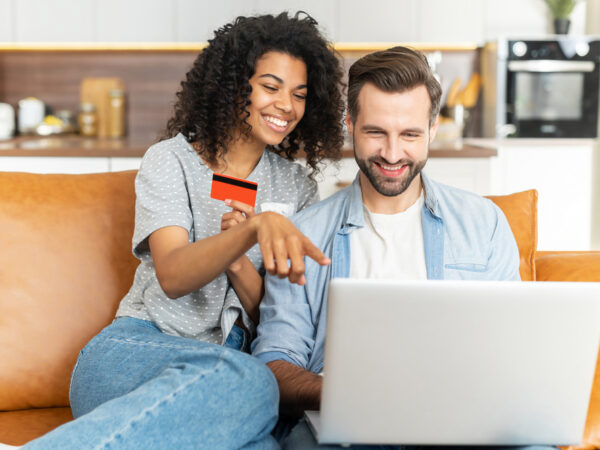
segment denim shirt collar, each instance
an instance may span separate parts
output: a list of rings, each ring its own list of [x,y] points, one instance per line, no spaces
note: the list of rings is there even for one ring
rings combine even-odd
[[[350,227],[362,227],[365,225],[365,221],[362,198],[362,193],[360,183],[360,171],[359,171],[350,187],[349,201],[346,219],[343,224],[343,229],[346,229]]]

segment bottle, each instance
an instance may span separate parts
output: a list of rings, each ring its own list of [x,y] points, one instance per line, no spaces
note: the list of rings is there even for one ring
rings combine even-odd
[[[109,100],[108,123],[109,123],[108,130],[108,136],[112,138],[119,138],[124,136],[125,129],[125,125],[124,121],[125,117],[124,111],[125,107],[124,102],[124,91],[120,89],[113,89],[109,91]]]
[[[81,103],[80,108],[80,112],[78,116],[78,122],[80,134],[84,136],[96,136],[98,132],[98,118],[96,110],[96,106],[92,103],[86,103]]]
[[[19,107],[18,114],[18,129],[21,134],[33,133],[38,125],[43,122],[45,115],[45,104],[40,100],[34,97],[27,97],[18,102]]]

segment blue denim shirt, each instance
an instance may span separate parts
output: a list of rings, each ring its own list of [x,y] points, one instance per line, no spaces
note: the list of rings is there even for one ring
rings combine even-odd
[[[265,280],[265,295],[260,306],[260,322],[252,348],[253,354],[266,363],[275,360],[284,360],[315,373],[321,372],[323,364],[326,316],[329,279],[337,277],[348,277],[350,270],[350,233],[366,224],[358,175],[352,185],[330,197],[302,211],[292,218],[296,226],[333,261],[327,266],[321,266],[306,257],[305,286],[299,286],[276,276],[267,276]],[[427,275],[428,279],[467,280],[520,280],[519,267],[520,260],[516,242],[504,214],[493,202],[480,196],[435,182],[422,173],[425,200],[422,212],[422,222]]]

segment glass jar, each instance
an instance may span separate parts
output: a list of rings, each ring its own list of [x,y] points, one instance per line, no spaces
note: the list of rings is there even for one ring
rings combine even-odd
[[[95,104],[91,103],[81,103],[80,108],[80,112],[78,116],[78,123],[80,134],[83,136],[96,136],[98,133],[98,118]]]
[[[111,89],[109,93],[108,129],[108,136],[112,138],[119,138],[124,136],[125,132],[124,122],[125,116],[124,91],[120,89]]]

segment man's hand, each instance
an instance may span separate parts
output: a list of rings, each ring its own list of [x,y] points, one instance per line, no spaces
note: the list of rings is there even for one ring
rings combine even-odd
[[[291,221],[282,215],[271,212],[265,212],[254,216],[251,220],[254,224],[257,240],[261,250],[266,271],[272,275],[276,275],[280,278],[288,277],[290,282],[304,285],[306,281],[304,274],[305,269],[304,256],[308,256],[321,265],[328,265],[331,261],[305,236],[295,227]]]
[[[274,374],[278,383],[280,394],[280,409],[282,413],[295,416],[299,416],[306,410],[320,410],[321,393],[322,385],[322,377],[286,361],[280,360],[268,362],[267,365]]]

